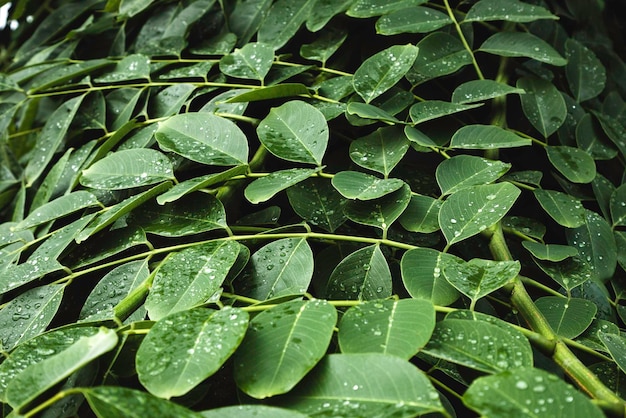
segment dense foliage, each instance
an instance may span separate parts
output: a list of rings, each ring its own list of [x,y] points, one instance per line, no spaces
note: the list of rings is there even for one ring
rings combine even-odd
[[[541,416],[596,417],[625,415],[626,295],[626,70],[615,4],[598,1],[436,0],[19,0],[12,3],[0,58],[0,338],[4,358],[0,365],[0,395],[4,416],[40,417],[286,417]]]

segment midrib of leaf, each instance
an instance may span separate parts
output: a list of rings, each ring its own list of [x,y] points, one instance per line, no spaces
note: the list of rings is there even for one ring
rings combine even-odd
[[[308,154],[315,162],[319,167],[320,161],[319,163],[312,152],[307,146],[301,139],[299,135],[297,135],[289,125],[285,123],[285,122],[281,116],[282,115],[276,114],[277,119],[282,123],[282,125],[286,127],[289,132],[291,132],[298,141],[303,147]]]
[[[398,302],[394,301],[391,313],[389,316],[388,323],[388,331],[385,340],[385,348],[384,352],[386,353],[388,352],[389,342],[391,336],[392,328],[394,322],[396,309],[397,309]]]
[[[290,260],[293,258],[296,253],[297,249],[301,246],[300,245],[307,241],[301,238],[296,246],[295,245],[289,256],[285,261],[280,270],[280,274],[278,275],[276,279],[273,283],[270,290],[272,296],[273,295],[275,290],[275,286],[280,282],[283,275],[285,271],[289,265]]]
[[[295,316],[295,319],[287,337],[285,340],[285,343],[281,350],[280,357],[277,366],[274,370],[271,381],[269,386],[273,386],[276,380],[278,374],[282,366],[289,343],[299,321],[304,311],[308,305],[308,303],[304,303],[300,308],[298,312]]]
[[[368,100],[365,101],[369,104],[373,99],[372,94],[375,94],[380,86],[387,79],[389,74],[393,71],[390,71],[393,69],[393,65],[391,65],[380,79],[368,96]],[[403,58],[404,54],[404,52],[403,51],[397,59],[399,61]]]

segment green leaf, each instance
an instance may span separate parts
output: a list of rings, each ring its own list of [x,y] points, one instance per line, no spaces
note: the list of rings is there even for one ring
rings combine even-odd
[[[119,88],[106,95],[106,104],[108,125],[110,125],[111,130],[118,130],[130,120],[133,114],[139,100],[144,94],[146,90],[135,88]]]
[[[397,190],[405,184],[401,179],[381,179],[364,173],[352,171],[343,171],[335,174],[332,180],[332,185],[345,197],[349,199],[370,200],[379,198]]]
[[[439,230],[438,214],[443,201],[427,196],[412,193],[411,198],[407,207],[398,220],[402,227],[408,231],[424,233],[430,233]]]
[[[2,345],[2,350],[7,351],[11,350],[19,344],[42,333],[52,321],[58,310],[61,304],[65,288],[63,285],[48,285],[37,287],[30,289],[9,301],[0,311],[0,341]]]
[[[121,16],[130,18],[138,14],[150,6],[155,0],[119,0],[119,12]]]
[[[523,89],[512,87],[506,84],[491,80],[485,79],[487,80],[471,80],[463,83],[456,87],[452,94],[451,102],[463,104],[486,100],[510,94],[522,94],[526,93]]]
[[[219,65],[220,71],[229,76],[247,79],[254,79],[262,82],[269,71],[272,65],[274,58],[274,49],[269,45],[260,42],[256,43],[248,43],[240,49],[236,49],[232,54],[226,55],[220,60]]]
[[[535,260],[536,263],[544,272],[568,291],[590,280],[592,276],[591,266],[585,261],[576,256],[575,256],[560,262],[554,262]],[[574,247],[566,247],[570,249]]]
[[[99,203],[96,197],[92,194],[86,191],[76,191],[64,196],[62,196],[46,204],[42,205],[15,226],[15,230],[28,229],[73,213],[86,208],[99,205]]]
[[[557,335],[567,338],[575,338],[585,331],[589,326],[595,317],[597,310],[596,305],[592,302],[584,299],[574,298],[567,298],[555,296],[545,296],[536,300],[535,304],[537,308],[545,318]]]
[[[606,70],[602,63],[591,50],[577,40],[569,37],[565,42],[565,54],[568,60],[565,71],[569,87],[573,94],[573,98],[579,103],[593,98],[597,96],[604,90],[606,82]]]
[[[271,46],[275,50],[279,49],[287,43],[296,33],[300,27],[308,18],[312,9],[315,5],[315,0],[277,0],[272,6],[260,27],[257,34],[257,38],[259,42],[263,42]]]
[[[248,43],[252,37],[258,30],[261,24],[267,15],[273,0],[252,0],[244,2],[237,2],[233,11],[227,16],[229,29],[237,36],[237,45],[242,46]]]
[[[139,347],[136,357],[137,371],[140,382],[153,395],[166,399],[186,394],[204,380],[215,373],[234,352],[243,339],[248,325],[248,314],[239,308],[227,308],[216,311],[203,308],[188,310],[171,314],[160,320],[154,325]]]
[[[494,125],[465,125],[456,131],[452,137],[450,145],[451,148],[468,149],[494,149],[518,147],[531,145],[530,139],[524,138],[512,132]]]
[[[105,328],[100,328],[97,334],[80,338],[77,342],[59,353],[29,367],[16,376],[8,385],[6,391],[7,401],[14,409],[18,411],[45,391],[91,361],[114,348],[118,340],[116,332]]]
[[[114,190],[131,188],[149,185],[169,180],[174,179],[172,164],[167,156],[158,151],[150,149],[130,149],[115,152],[98,161],[82,172],[80,183],[84,186],[96,189]]]
[[[558,16],[554,15],[548,10],[540,6],[533,5],[515,0],[481,0],[474,4],[467,13],[463,22],[483,22],[496,20],[500,20],[523,23],[530,22],[542,19],[558,19]]]
[[[435,174],[438,183],[443,195],[451,194],[457,191],[467,187],[491,183],[501,177],[511,168],[511,164],[506,163],[469,155],[458,155],[443,161],[438,165]]]
[[[81,104],[84,96],[78,96],[66,101],[51,114],[49,116],[37,139],[37,143],[30,154],[28,160],[24,173],[27,182],[27,186],[31,186],[39,177],[44,171],[57,151],[63,140],[75,115]]]
[[[230,180],[232,177],[246,173],[248,166],[246,165],[238,165],[222,172],[209,174],[196,177],[176,184],[167,191],[156,198],[156,201],[161,205],[175,201],[195,191]]]
[[[567,62],[552,46],[540,38],[527,32],[501,31],[503,32],[497,32],[484,41],[478,50],[496,55],[508,57],[525,57],[556,66],[564,66]]]
[[[337,317],[336,309],[327,302],[322,300],[303,301],[296,300],[279,304],[258,314],[251,322],[245,337],[234,357],[234,378],[239,388],[252,397],[260,399],[290,391],[318,362],[324,355],[330,342]]]
[[[561,94],[551,82],[538,77],[523,77],[517,80],[516,86],[525,90],[526,93],[520,96],[522,107],[524,114],[530,123],[546,138],[556,131],[565,122],[567,115],[566,103]]]
[[[200,415],[178,404],[163,399],[157,398],[145,392],[120,386],[96,386],[88,388],[81,388],[80,391],[87,401],[98,418],[116,418],[120,417],[131,418],[143,418],[151,416],[163,418],[200,418]]]
[[[439,224],[449,246],[477,234],[499,221],[509,210],[521,192],[518,188],[511,184],[506,182],[494,184],[474,186],[462,189],[451,195],[442,204],[439,214]]]
[[[413,64],[418,54],[418,48],[410,44],[405,45],[395,45],[375,54],[364,61],[356,71],[353,77],[353,85],[356,91],[363,99],[367,103],[384,93],[396,84],[403,77]]]
[[[310,169],[304,169],[296,168],[276,171],[271,173],[264,177],[259,178],[250,183],[244,190],[245,197],[252,203],[256,204],[267,201],[279,192],[288,188],[312,176],[321,169],[321,167]]]
[[[217,229],[227,229],[226,213],[221,201],[211,194],[202,194],[186,196],[171,203],[160,205],[155,202],[147,202],[130,213],[127,219],[127,224],[141,227],[145,232],[168,237],[176,237],[202,233]]]
[[[346,39],[348,34],[345,30],[339,29],[331,29],[323,32],[322,35],[313,42],[309,44],[303,44],[300,48],[300,54],[303,58],[311,60],[320,61],[324,67],[327,60],[336,52]],[[317,4],[316,8],[320,6]]]
[[[416,299],[402,299],[400,300],[387,300],[367,302],[350,308],[345,312],[339,324],[338,340],[342,353],[370,353],[375,352],[393,355],[409,360],[428,342],[435,326],[435,312],[433,304],[429,301]]]
[[[606,136],[602,133],[598,123],[593,119],[591,114],[585,114],[578,122],[575,133],[576,137],[576,145],[582,150],[590,154],[594,160],[610,160],[616,157],[619,151],[610,143],[606,140]]]
[[[446,306],[452,303],[458,298],[459,294],[455,288],[447,281],[442,273],[445,268],[453,269],[465,263],[463,260],[451,254],[443,253],[433,249],[427,248],[418,248],[406,252],[403,256],[401,262],[401,267],[402,279],[405,286],[410,295],[415,298],[431,300],[433,304]]]
[[[347,204],[344,211],[345,215],[351,220],[361,224],[373,226],[381,229],[385,231],[397,220],[404,211],[408,205],[411,197],[411,192],[409,186],[404,183],[401,188],[380,198],[366,201],[352,201]]]
[[[364,18],[388,14],[389,13],[412,6],[416,6],[426,2],[426,0],[356,0],[347,11],[346,14],[351,17]]]
[[[294,410],[290,410],[261,404],[255,404],[253,405],[236,405],[217,408],[206,410],[201,412],[202,417],[207,418],[307,418],[307,415],[302,414]]]
[[[384,35],[392,35],[404,33],[428,33],[453,23],[448,15],[430,8],[417,6],[419,7],[409,7],[393,11],[380,17],[377,21],[375,26],[377,33]]]
[[[235,103],[252,102],[266,100],[304,95],[308,96],[311,94],[308,88],[304,84],[298,83],[283,83],[281,84],[275,85],[247,91],[234,95],[225,101],[225,103]]]
[[[347,218],[344,213],[344,208],[347,201],[336,190],[327,179],[319,178],[310,178],[287,189],[287,195],[291,206],[296,214],[312,225],[317,226],[329,232],[333,232],[344,223]]]
[[[313,274],[313,254],[310,247],[305,238],[284,238],[265,245],[253,254],[250,261],[237,280],[241,283],[240,293],[256,300],[264,300],[277,297],[302,294],[307,291]]]
[[[549,216],[559,224],[566,227],[571,228],[579,227],[585,223],[585,209],[579,200],[567,194],[557,191],[537,188],[533,190],[534,196]]]
[[[153,118],[159,118],[177,114],[187,101],[196,88],[196,86],[190,83],[177,83],[160,90],[156,95],[149,97],[148,110],[149,115]]]
[[[186,310],[201,304],[208,300],[214,293],[218,291],[230,269],[235,262],[239,253],[239,245],[233,241],[212,241],[208,243],[188,248],[176,253],[171,253],[161,264],[155,274],[153,283],[145,303],[150,319],[158,320],[174,312]]]
[[[498,261],[479,259],[473,259],[468,262],[460,264],[448,264],[443,266],[443,273],[447,281],[462,293],[469,297],[473,304],[477,300],[495,291],[515,279],[521,270],[521,266],[519,261]]]
[[[589,263],[592,269],[593,278],[602,281],[610,280],[614,274],[617,262],[617,249],[615,239],[610,226],[606,220],[596,213],[587,209],[585,212],[585,223],[577,228],[565,230],[568,244],[578,249],[581,258]]]
[[[612,357],[622,371],[622,372],[626,373],[626,341],[624,337],[618,334],[606,333],[600,330],[597,335]]]
[[[488,322],[462,319],[446,319],[437,323],[433,335],[423,351],[432,356],[477,370],[488,373],[495,373],[506,370],[516,370],[522,367],[532,366],[533,362],[532,351],[528,342],[525,338],[516,338],[500,326]]]
[[[106,84],[109,83],[115,83],[124,81],[141,80],[149,80],[150,76],[150,61],[147,56],[140,54],[131,54],[120,60],[112,71],[94,79],[94,82]]]
[[[349,151],[351,160],[360,166],[380,173],[387,177],[404,156],[408,150],[409,142],[401,127],[397,126],[380,128],[368,135],[360,138],[351,142]]]
[[[327,123],[322,113],[311,105],[301,101],[290,101],[276,108],[271,109],[268,116],[262,120],[257,128],[257,133],[262,144],[273,154],[279,158],[289,161],[320,165],[328,144],[329,132]]]
[[[554,167],[570,181],[576,183],[589,183],[596,177],[596,167],[595,162],[591,156],[586,152],[577,148],[566,146],[548,146],[545,147],[548,158]]]
[[[612,227],[621,226],[626,226],[626,184],[622,184],[611,193],[610,200],[610,211],[612,223]]]
[[[349,115],[357,115],[359,118],[375,120],[381,121],[390,124],[403,123],[385,110],[370,104],[353,101],[348,104],[346,108],[346,113]]]
[[[203,164],[223,166],[246,164],[248,160],[248,142],[246,137],[239,127],[229,120],[209,113],[199,112],[195,113],[187,113],[176,115],[160,123],[155,135],[160,147],[164,150],[174,152],[186,158]]]
[[[409,362],[398,357],[377,353],[363,353],[361,354],[333,354],[326,356],[295,390],[277,400],[278,405],[312,415],[343,417],[354,416],[369,417],[394,415],[404,417],[424,416],[430,412],[444,412],[437,392],[423,372]]]
[[[471,109],[482,106],[482,103],[478,104],[467,104],[453,103],[437,100],[431,100],[427,101],[419,102],[410,107],[410,116],[414,124],[418,124],[445,116]]]
[[[310,14],[306,22],[307,29],[311,32],[316,32],[325,27],[330,20],[339,13],[345,12],[353,0],[318,0],[315,5],[311,10]]]
[[[412,84],[417,85],[427,80],[436,78],[453,73],[465,66],[472,64],[472,55],[467,51],[462,43],[457,37],[445,32],[437,31],[423,38],[417,45],[420,51],[415,61],[413,68],[407,73],[406,77]]]
[[[392,279],[388,264],[377,243],[360,249],[345,257],[335,268],[329,278],[325,296],[330,299],[369,300],[383,299],[392,295]]]
[[[605,416],[603,412],[583,394],[555,375],[540,369],[529,367],[525,367],[514,370],[502,372],[492,376],[480,377],[474,380],[463,396],[463,402],[483,416],[523,417],[534,416],[548,416],[600,418]]]
[[[551,244],[545,245],[540,243],[528,241],[524,241],[522,244],[534,257],[540,260],[544,260],[554,262],[558,262],[574,256],[578,255],[578,250],[573,247],[565,245]]]

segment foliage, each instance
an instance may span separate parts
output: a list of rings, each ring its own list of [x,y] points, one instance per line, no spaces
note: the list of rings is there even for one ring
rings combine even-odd
[[[626,191],[624,171],[626,152],[626,73],[613,4],[605,1],[293,0],[17,0],[10,9],[18,28],[5,30],[0,79],[0,339],[5,357],[0,366],[0,398],[5,416],[191,417],[412,416],[624,416],[626,340],[622,330],[626,321]]]

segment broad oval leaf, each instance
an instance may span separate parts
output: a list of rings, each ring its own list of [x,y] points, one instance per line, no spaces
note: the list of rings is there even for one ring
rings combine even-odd
[[[403,33],[428,33],[452,23],[448,15],[430,8],[417,6],[419,7],[409,7],[397,10],[381,16],[376,23],[376,32],[383,35],[393,35]]]
[[[314,370],[290,393],[277,399],[276,404],[287,408],[294,409],[306,414],[339,417],[376,417],[391,416],[412,417],[435,412],[445,412],[437,392],[423,372],[409,362],[398,357],[379,353],[355,353],[353,354],[333,354],[326,356]]]
[[[508,148],[532,145],[530,139],[524,138],[514,133],[494,125],[466,125],[457,130],[452,137],[450,144],[450,148],[471,149],[485,149]]]
[[[463,396],[463,402],[483,416],[524,417],[533,415],[538,416],[551,416],[600,418],[606,415],[583,394],[572,386],[556,376],[543,370],[535,368],[529,366],[510,371],[506,371],[490,376],[480,377],[474,380]]]
[[[332,185],[345,197],[349,199],[370,200],[379,198],[397,190],[405,184],[401,179],[381,179],[364,173],[352,171],[342,171],[334,175],[332,181]]]
[[[496,97],[500,97],[509,94],[522,94],[526,93],[523,89],[517,88],[492,80],[484,79],[486,80],[472,80],[461,84],[454,89],[451,99],[452,103],[469,103],[491,99]]]
[[[447,281],[462,293],[469,297],[473,302],[504,286],[518,275],[521,269],[520,261],[498,261],[478,259],[473,259],[466,263],[445,265],[443,269],[443,273]]]
[[[388,124],[398,124],[403,123],[392,115],[392,114],[381,108],[373,105],[356,101],[352,101],[347,105],[346,110],[347,115],[356,115],[360,118],[381,121]],[[373,121],[359,122],[361,124],[369,124]],[[356,125],[358,123],[350,121],[351,123]]]
[[[374,244],[360,249],[345,257],[333,270],[329,278],[326,293],[326,297],[330,299],[370,300],[381,299],[391,296],[392,290],[392,279],[388,264],[378,245]]]
[[[418,48],[410,44],[405,45],[395,45],[384,50],[366,59],[355,72],[353,78],[353,85],[356,91],[363,99],[366,103],[370,103],[374,99],[384,93],[398,82],[407,72],[410,69],[418,55]]]
[[[201,412],[202,418],[307,418],[308,416],[297,411],[293,410],[260,404],[250,404],[248,405],[236,405],[217,408],[206,410]]]
[[[547,146],[546,150],[548,158],[554,167],[570,181],[576,183],[589,183],[596,177],[596,167],[595,162],[589,154],[581,149],[567,146]]]
[[[523,23],[543,19],[558,19],[558,16],[554,15],[548,10],[543,7],[530,4],[515,0],[482,0],[475,3],[467,13],[463,22],[470,22],[474,21],[481,22],[500,20]]]
[[[394,355],[408,360],[412,357],[428,342],[435,326],[435,312],[433,304],[429,301],[416,299],[402,299],[400,300],[389,300],[371,301],[349,308],[344,314],[339,324],[338,340],[342,353],[366,353],[376,352]]]
[[[265,245],[253,254],[248,264],[235,283],[240,293],[253,299],[262,300],[284,296],[304,294],[308,289],[313,273],[314,262],[312,250],[305,238],[284,238]]]
[[[347,204],[344,211],[345,215],[352,221],[362,224],[376,227],[386,231],[404,211],[409,204],[411,193],[409,186],[404,183],[401,188],[380,198],[366,201],[352,201]]]
[[[516,338],[499,326],[488,322],[462,319],[446,319],[437,323],[433,335],[423,351],[432,356],[465,366],[470,368],[488,373],[495,373],[506,370],[517,369],[534,365],[532,351],[528,342],[523,336]]]
[[[459,38],[444,31],[436,31],[424,37],[417,45],[420,51],[415,61],[413,68],[406,74],[406,78],[413,84],[417,85],[431,79],[453,73],[463,67],[472,63],[472,56],[465,48]]]
[[[66,349],[55,355],[45,359],[28,367],[14,378],[7,386],[6,395],[9,405],[17,411],[48,389],[99,356],[113,349],[117,343],[118,339],[116,332],[106,328],[101,328],[96,334],[82,337]]]
[[[558,262],[543,261],[539,259],[535,259],[535,263],[550,277],[558,283],[565,289],[569,291],[586,282],[592,278],[592,272],[590,264],[577,256]],[[567,246],[567,248],[573,248],[578,255],[576,248]]]
[[[224,113],[233,113],[231,112],[226,112],[223,106],[233,106],[232,103],[242,103],[266,100],[303,95],[307,96],[311,94],[308,88],[304,84],[298,83],[281,83],[281,84],[245,91],[239,94],[233,95],[224,102],[219,104],[220,108],[216,109]]]
[[[621,226],[626,226],[626,184],[622,184],[611,193],[609,202],[610,214],[612,222],[612,227]]]
[[[447,306],[457,300],[459,296],[459,292],[446,280],[442,270],[447,266],[459,266],[465,261],[451,254],[442,252],[429,248],[418,248],[407,251],[402,257],[400,266],[403,284],[412,297],[418,299],[425,299],[431,301],[434,305]]]
[[[150,149],[129,149],[115,152],[98,161],[82,172],[80,183],[84,186],[96,189],[114,190],[131,188],[149,185],[169,180],[174,179],[172,164],[166,155],[158,151]]]
[[[351,2],[353,3],[349,8],[346,13],[348,16],[360,18],[364,18],[388,14],[401,9],[407,8],[411,6],[416,6],[426,2],[426,0],[358,0]]]
[[[565,52],[568,62],[565,68],[565,72],[570,89],[573,94],[573,98],[579,103],[593,98],[597,96],[604,90],[607,78],[605,68],[601,61],[597,58],[593,51],[574,38],[568,38],[565,42]]]
[[[329,135],[328,125],[322,113],[311,105],[304,102],[295,100],[286,103],[276,108],[271,109],[268,116],[262,120],[257,128],[257,133],[262,144],[273,154],[279,158],[289,161],[313,164],[320,166],[328,143]]]
[[[575,338],[584,332],[589,326],[595,317],[597,310],[597,306],[589,300],[577,298],[567,298],[555,296],[545,296],[536,300],[535,304],[537,308],[545,318],[557,335],[567,338]]]
[[[216,241],[188,248],[176,253],[171,253],[161,264],[156,272],[151,290],[147,297],[145,304],[151,320],[158,320],[171,313],[188,309],[203,303],[218,291],[228,272],[235,262],[239,253],[239,245],[233,241]]]
[[[626,373],[626,340],[623,336],[619,334],[619,330],[616,329],[617,333],[611,333],[600,330],[597,335],[602,343],[606,348],[613,358],[621,370]]]
[[[585,208],[579,200],[567,194],[558,191],[535,188],[533,193],[543,209],[548,213],[549,216],[559,224],[568,228],[573,228],[581,226],[585,223]]]
[[[258,42],[256,43],[248,43],[240,49],[236,49],[233,53],[226,55],[220,59],[219,66],[221,72],[229,76],[247,79],[254,79],[262,82],[265,77],[271,68],[274,57],[274,51],[272,47],[262,43]]]
[[[557,66],[563,66],[568,62],[552,46],[540,38],[528,32],[501,31],[494,34],[484,41],[478,50],[501,56],[510,57],[527,57],[538,61]]]
[[[463,188],[471,186],[488,184],[496,180],[502,176],[511,168],[511,164],[470,155],[458,155],[443,161],[438,165],[435,174],[438,183],[443,195],[451,194]]]
[[[509,210],[521,192],[517,187],[508,182],[494,184],[475,186],[462,189],[451,195],[444,202],[439,212],[439,221],[441,229],[448,243],[448,246],[477,234],[499,221]]]
[[[224,166],[247,164],[249,151],[247,138],[240,128],[232,122],[226,119],[207,112],[194,112],[175,115],[160,123],[155,135],[160,147],[164,150],[174,152],[184,157],[202,164]]]
[[[404,156],[409,148],[409,141],[401,127],[397,126],[380,128],[370,134],[352,141],[349,148],[350,156],[353,162],[364,168],[378,172],[387,177]]]
[[[15,226],[15,230],[27,229],[62,217],[86,208],[99,205],[97,198],[93,194],[86,191],[76,191],[66,195],[62,196],[39,207],[23,220]]]
[[[482,106],[482,104],[469,104],[453,103],[437,100],[430,100],[428,101],[418,102],[411,107],[409,112],[411,119],[415,125],[431,120],[478,107]]]
[[[168,399],[177,396],[181,396],[187,393],[208,377],[214,374],[233,353],[243,339],[248,325],[248,313],[237,308],[227,308],[216,311],[203,308],[197,308],[171,314],[156,322],[140,345],[136,355],[136,364],[139,380],[149,392],[159,397]]]
[[[284,45],[293,37],[300,27],[308,18],[316,2],[313,0],[279,0],[272,5],[267,15],[261,24],[257,34],[258,41],[271,45],[275,51]]]
[[[268,174],[268,175],[257,179],[250,183],[244,190],[244,195],[250,202],[255,204],[264,202],[270,199],[279,192],[288,188],[312,176],[322,168],[304,169],[296,168],[276,171]]]
[[[558,262],[574,256],[578,255],[578,250],[573,247],[565,245],[551,244],[545,245],[537,242],[525,241],[521,243],[534,257],[540,260],[544,260],[554,262]]]
[[[116,83],[124,81],[139,80],[149,80],[150,76],[150,61],[147,56],[140,54],[131,54],[120,60],[112,70],[99,77],[95,78],[93,82],[106,84],[107,83]]]
[[[565,101],[561,93],[551,82],[538,77],[523,77],[517,80],[516,86],[525,90],[525,94],[519,96],[524,114],[530,123],[546,138],[556,131],[565,122],[567,115],[567,110]]]
[[[438,216],[442,201],[431,197],[412,193],[411,198],[407,207],[398,220],[402,227],[411,232],[430,233],[439,230]]]
[[[329,30],[323,32],[319,38],[309,44],[304,44],[301,46],[299,51],[301,56],[306,59],[320,61],[323,67],[327,60],[336,52],[346,39],[348,35],[347,31],[341,29],[329,28]]]
[[[324,355],[330,342],[337,319],[337,313],[334,307],[324,300],[303,301],[295,300],[279,304],[258,314],[251,322],[245,337],[234,357],[234,378],[239,388],[252,397],[260,399],[290,391],[318,362]]]
[[[287,195],[291,206],[296,214],[310,224],[321,228],[329,232],[333,232],[344,223],[347,218],[344,213],[344,208],[347,201],[336,190],[327,179],[319,178],[310,178],[287,189]]]

